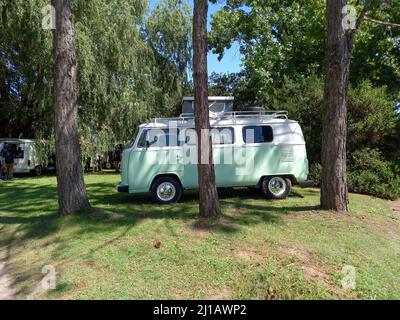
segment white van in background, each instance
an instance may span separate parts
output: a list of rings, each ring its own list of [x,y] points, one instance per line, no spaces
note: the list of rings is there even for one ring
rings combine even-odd
[[[35,141],[26,139],[17,139],[7,138],[3,139],[0,139],[0,151],[6,142],[9,148],[13,151],[15,157],[14,162],[14,173],[33,173],[38,176],[42,175],[44,169],[43,165],[39,163],[36,159],[35,152]]]

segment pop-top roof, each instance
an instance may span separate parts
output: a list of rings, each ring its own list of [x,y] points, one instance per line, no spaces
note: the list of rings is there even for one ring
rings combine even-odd
[[[233,101],[234,99],[234,97],[232,96],[209,96],[208,99],[210,101]],[[194,99],[196,98],[187,96],[188,97],[183,97],[183,101],[194,101]]]

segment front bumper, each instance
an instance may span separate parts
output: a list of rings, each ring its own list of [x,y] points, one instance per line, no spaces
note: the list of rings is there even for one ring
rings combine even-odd
[[[125,193],[129,192],[129,187],[130,186],[126,185],[120,183],[116,186],[116,190],[119,192]]]

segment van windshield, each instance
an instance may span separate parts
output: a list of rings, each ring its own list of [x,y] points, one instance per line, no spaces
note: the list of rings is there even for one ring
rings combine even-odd
[[[139,148],[143,148],[147,145],[152,148],[163,147],[175,147],[180,145],[178,138],[179,134],[179,129],[144,129],[140,137],[137,145]]]
[[[126,144],[122,145],[122,149],[128,149],[132,148],[135,143],[137,136],[137,130],[133,136],[132,140]]]

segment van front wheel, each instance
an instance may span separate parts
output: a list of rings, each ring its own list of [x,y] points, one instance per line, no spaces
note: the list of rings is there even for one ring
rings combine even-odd
[[[291,191],[291,189],[292,185],[290,179],[282,177],[276,176],[274,177],[265,177],[262,182],[262,189],[264,196],[268,199],[284,199],[288,196]]]
[[[182,194],[182,189],[179,182],[176,178],[170,177],[160,177],[155,180],[151,188],[151,192],[154,200],[160,204],[167,204],[176,203],[180,198]]]

